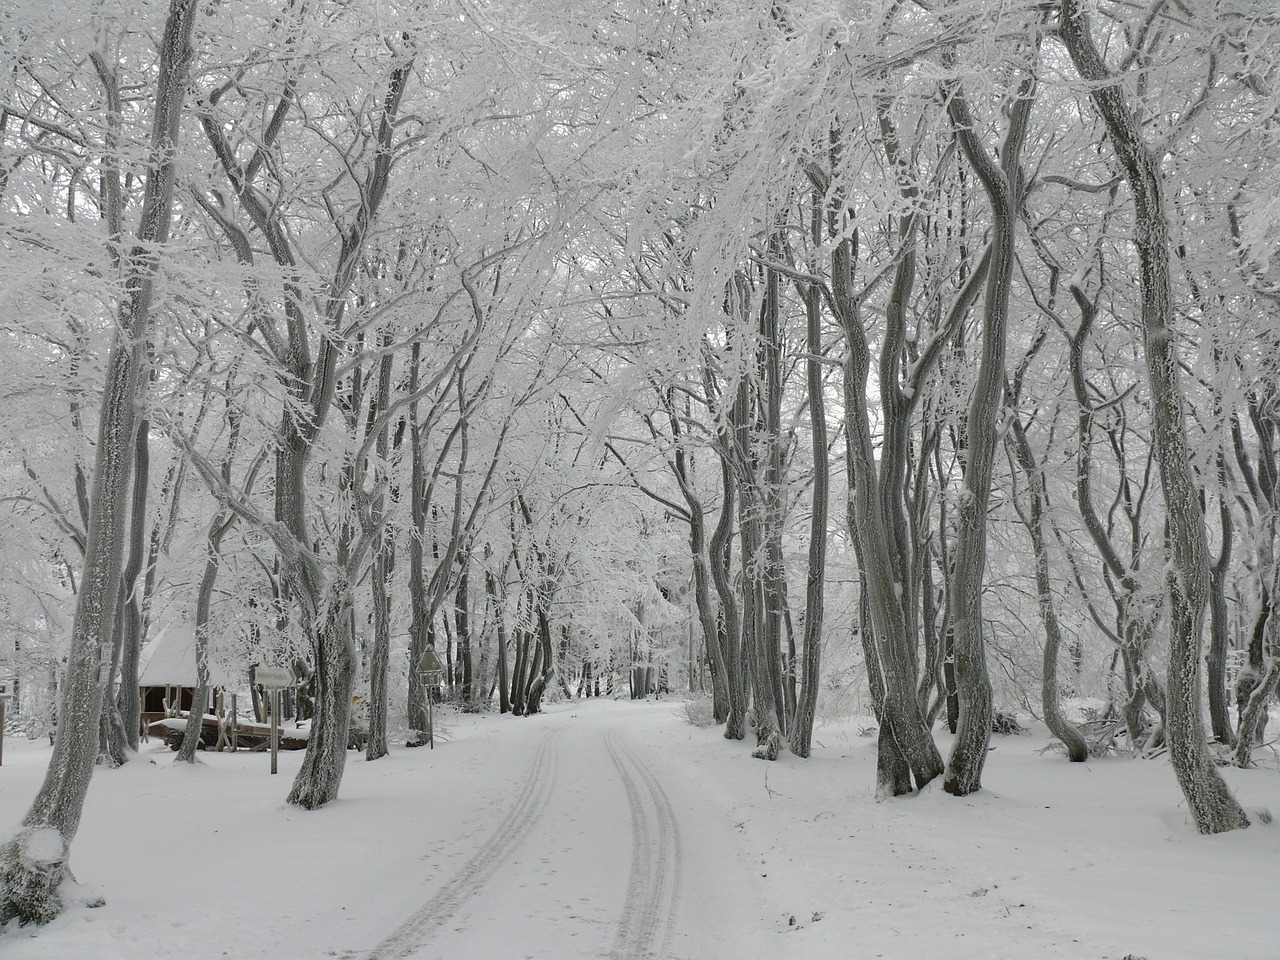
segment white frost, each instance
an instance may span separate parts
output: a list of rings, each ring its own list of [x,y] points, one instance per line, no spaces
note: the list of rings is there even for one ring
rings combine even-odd
[[[46,826],[32,829],[21,838],[20,844],[23,858],[34,864],[46,865],[60,862],[64,857],[64,844],[62,834],[55,828]]]

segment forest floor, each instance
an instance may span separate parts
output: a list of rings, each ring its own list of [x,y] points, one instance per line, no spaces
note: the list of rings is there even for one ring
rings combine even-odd
[[[282,802],[302,753],[283,753],[274,778],[265,754],[201,754],[199,764],[178,766],[156,740],[121,769],[96,773],[72,855],[79,886],[66,913],[47,928],[0,931],[0,954],[8,960],[131,960],[162,956],[196,960],[391,960],[395,958],[498,960],[793,958],[800,960],[946,957],[950,960],[1137,960],[1274,960],[1280,956],[1280,824],[1206,838],[1195,834],[1166,759],[1107,758],[1070,766],[1037,726],[1028,735],[994,738],[981,793],[959,801],[934,786],[918,796],[878,803],[873,796],[875,741],[857,721],[819,727],[812,760],[752,761],[747,747],[680,720],[678,701],[636,704],[595,700],[556,704],[535,718],[447,714],[438,749],[400,749],[372,764],[351,753],[339,801],[310,814]],[[48,759],[48,744],[9,738],[0,770],[0,830],[12,829],[34,795]],[[1280,777],[1274,757],[1262,769],[1223,771],[1243,805],[1280,814]]]

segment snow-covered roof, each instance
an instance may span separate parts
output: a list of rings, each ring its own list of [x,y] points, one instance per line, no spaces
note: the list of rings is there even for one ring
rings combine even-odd
[[[188,625],[169,625],[160,631],[142,650],[140,658],[139,685],[143,687],[168,685],[192,687],[197,685],[194,629]],[[247,681],[247,676],[241,676],[239,671],[230,671],[215,660],[209,662],[211,686],[236,687]]]

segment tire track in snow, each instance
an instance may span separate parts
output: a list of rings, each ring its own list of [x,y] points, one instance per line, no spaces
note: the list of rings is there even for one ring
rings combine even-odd
[[[610,956],[614,960],[641,960],[652,957],[666,958],[681,885],[682,855],[678,824],[669,800],[659,781],[613,729],[605,735],[605,746],[620,776],[630,807],[632,826],[632,862],[623,914]]]
[[[543,814],[553,791],[558,765],[558,751],[555,741],[561,730],[551,730],[544,735],[534,758],[530,775],[508,814],[478,850],[445,882],[431,899],[369,953],[368,960],[402,960],[429,944],[442,925],[453,918],[461,905],[480,891],[528,833],[529,829]]]

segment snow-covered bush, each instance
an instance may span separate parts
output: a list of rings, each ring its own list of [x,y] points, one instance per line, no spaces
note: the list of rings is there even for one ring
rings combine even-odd
[[[693,695],[683,700],[679,709],[679,716],[694,727],[709,727],[715,725],[715,721],[713,713],[713,702],[711,697],[706,695]]]

